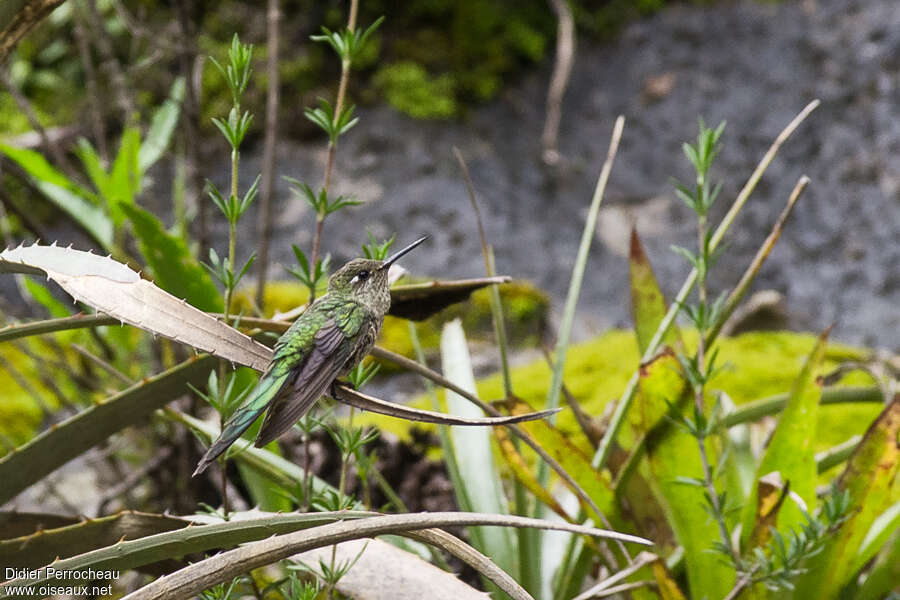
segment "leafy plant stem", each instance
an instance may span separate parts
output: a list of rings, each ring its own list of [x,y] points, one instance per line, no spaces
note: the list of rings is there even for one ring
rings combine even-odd
[[[343,55],[341,61],[341,72],[333,116],[332,127],[338,128],[343,110],[349,79],[351,64],[351,59],[349,55]],[[330,187],[337,145],[337,137],[332,137],[329,142],[327,158],[323,182],[323,189],[327,196]],[[318,263],[323,228],[326,215],[324,211],[317,214],[316,227],[310,264],[313,270]],[[347,30],[355,31],[359,0],[351,0],[349,12]],[[315,298],[316,291],[313,285],[310,289],[310,304]]]
[[[782,145],[807,117],[820,104],[820,100],[813,100],[785,127],[764,155],[715,231],[709,241],[710,251],[715,250],[724,235],[730,228],[764,173]],[[625,417],[636,395],[639,381],[639,372],[635,372],[629,381],[612,417],[608,427],[592,460],[593,467],[600,468],[607,464],[613,447],[613,443],[625,421]],[[698,273],[696,269],[692,269],[654,335],[639,363],[644,364],[655,356],[662,341],[673,323],[682,303],[686,300],[696,282]]]

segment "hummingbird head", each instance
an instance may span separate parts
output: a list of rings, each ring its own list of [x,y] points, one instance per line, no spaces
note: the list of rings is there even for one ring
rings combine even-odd
[[[328,289],[329,293],[338,293],[349,294],[369,304],[371,308],[377,312],[386,313],[390,305],[390,299],[388,273],[391,265],[401,257],[426,240],[428,236],[424,236],[402,249],[384,261],[361,258],[351,260],[334,273],[329,280]]]

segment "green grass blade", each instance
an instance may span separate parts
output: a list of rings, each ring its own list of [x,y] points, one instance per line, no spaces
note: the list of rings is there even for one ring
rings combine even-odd
[[[882,600],[890,597],[891,592],[897,592],[897,583],[900,579],[900,528],[895,528],[891,541],[878,557],[858,591],[854,596],[855,600]]]
[[[825,354],[828,330],[820,336],[792,388],[789,399],[757,468],[753,482],[772,472],[779,472],[783,481],[806,503],[809,513],[815,508],[817,473],[814,448],[815,428],[822,385],[815,378],[821,369]],[[757,499],[757,486],[753,484],[741,517],[742,529],[742,548],[749,550],[746,546],[755,526]],[[794,502],[786,502],[778,515],[778,529],[784,533],[806,521],[802,512]]]
[[[589,253],[594,237],[599,211],[612,165],[624,127],[624,117],[620,116],[616,120],[611,138],[608,154],[597,183],[585,223],[573,269],[557,341],[551,383],[547,393],[546,409],[558,408],[562,384],[562,376],[576,309]],[[543,462],[539,469],[539,482],[546,484],[547,470]]]
[[[204,382],[210,368],[217,362],[213,357],[206,355],[190,359],[164,372],[143,381],[89,408],[42,433],[26,444],[5,455],[0,461],[0,505],[14,497],[20,492],[64,464],[127,426],[145,423],[152,412],[186,391],[188,382],[198,386]]]

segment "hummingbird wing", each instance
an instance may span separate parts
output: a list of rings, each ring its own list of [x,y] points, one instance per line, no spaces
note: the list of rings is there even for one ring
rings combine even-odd
[[[269,408],[255,443],[256,447],[261,447],[275,439],[300,419],[327,389],[333,380],[343,371],[348,359],[352,356],[356,338],[363,320],[357,312],[365,309],[354,303],[349,305],[345,304],[333,311],[328,319],[316,332],[312,349],[295,371],[291,388],[278,396]]]

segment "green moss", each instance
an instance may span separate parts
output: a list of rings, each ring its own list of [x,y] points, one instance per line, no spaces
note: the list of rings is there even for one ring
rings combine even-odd
[[[415,118],[430,119],[446,119],[455,116],[458,109],[455,97],[456,84],[453,78],[446,74],[433,77],[419,64],[405,61],[386,65],[376,72],[373,82],[384,94],[387,100],[394,108]]]

